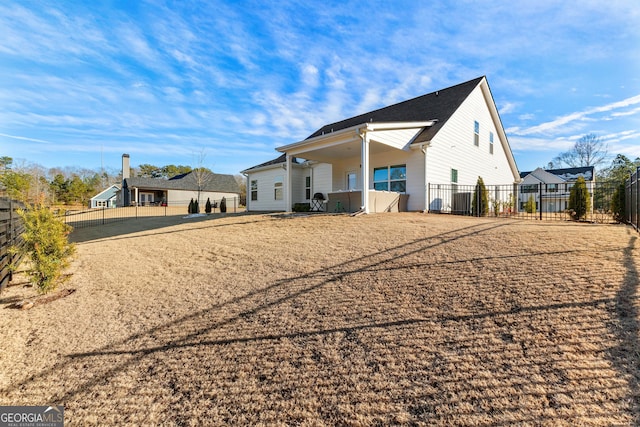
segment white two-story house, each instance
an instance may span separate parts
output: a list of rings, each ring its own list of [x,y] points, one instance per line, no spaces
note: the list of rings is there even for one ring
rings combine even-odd
[[[314,210],[361,212],[365,213],[403,210],[426,211],[430,208],[429,183],[461,185],[474,185],[480,175],[487,185],[519,183],[519,173],[486,78],[480,77],[473,80],[323,126],[305,139],[276,148],[282,155],[277,158],[241,171],[247,177],[247,209],[251,211],[290,211],[295,203],[309,203]]]

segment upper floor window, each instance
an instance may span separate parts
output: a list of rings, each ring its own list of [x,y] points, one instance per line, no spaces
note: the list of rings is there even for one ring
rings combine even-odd
[[[451,169],[451,182],[453,183],[457,183],[458,181],[458,170],[456,169]]]
[[[406,165],[395,165],[393,166],[383,167],[374,169],[374,189],[383,191],[406,192]]]
[[[479,123],[478,121],[474,121],[474,144],[475,146],[479,146]]]
[[[494,152],[494,136],[493,132],[490,132],[489,135],[489,150],[490,154],[493,154]]]

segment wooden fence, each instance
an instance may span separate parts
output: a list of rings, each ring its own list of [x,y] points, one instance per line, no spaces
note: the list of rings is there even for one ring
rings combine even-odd
[[[15,257],[18,255],[12,255],[9,251],[9,247],[20,245],[21,241],[20,235],[23,233],[23,225],[21,220],[16,211],[25,207],[22,203],[11,200],[7,198],[0,198],[0,293],[12,279],[12,271],[10,268],[11,264],[18,263],[20,260]]]

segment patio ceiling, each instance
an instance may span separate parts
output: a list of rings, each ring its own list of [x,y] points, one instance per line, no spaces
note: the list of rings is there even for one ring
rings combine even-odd
[[[413,141],[425,127],[430,126],[435,122],[427,122],[368,123],[319,136],[278,148],[277,150],[296,157],[323,162],[331,163],[337,159],[356,157],[361,157],[362,139],[360,135],[365,132],[370,142],[369,147],[369,154],[374,155],[393,150],[403,150],[408,151]]]

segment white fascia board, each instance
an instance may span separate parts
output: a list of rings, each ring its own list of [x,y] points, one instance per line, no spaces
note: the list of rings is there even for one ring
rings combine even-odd
[[[366,131],[392,130],[413,129],[429,127],[436,123],[434,119],[430,121],[399,122],[366,123]]]
[[[520,181],[518,168],[505,131],[498,111],[486,78],[486,77],[481,80],[479,85],[485,98],[485,100],[489,108],[490,113],[493,118],[496,129],[504,151],[513,174],[515,182]]]
[[[360,124],[355,126],[354,126],[314,137],[283,146],[277,147],[276,150],[283,153],[287,153],[295,149],[302,148],[322,142],[329,142],[335,139],[335,143],[341,143],[343,140],[348,141],[354,139],[354,136],[359,137],[359,131],[365,124]]]

